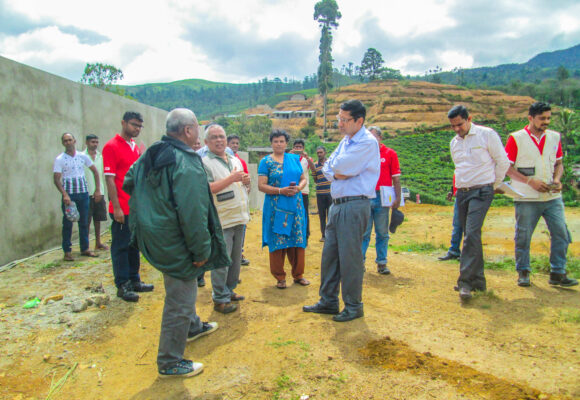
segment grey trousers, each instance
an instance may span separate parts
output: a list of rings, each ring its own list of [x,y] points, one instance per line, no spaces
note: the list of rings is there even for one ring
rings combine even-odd
[[[481,231],[483,223],[494,196],[494,190],[492,185],[468,191],[457,190],[457,204],[460,222],[464,233],[463,246],[460,258],[460,274],[457,282],[458,288],[465,288],[469,290],[486,290],[486,281],[484,273],[484,263],[481,236]]]
[[[212,298],[215,303],[229,303],[236,287],[238,283],[240,273],[241,263],[242,246],[244,237],[245,225],[237,225],[223,230],[224,239],[226,243],[227,251],[232,260],[232,265],[228,267],[218,268],[211,271],[212,293]]]
[[[171,367],[176,363],[182,361],[188,335],[198,332],[202,329],[202,323],[200,319],[197,315],[195,306],[197,294],[197,279],[186,281],[174,278],[166,274],[163,274],[165,290],[166,294],[163,312],[159,344],[157,360],[158,369],[165,369]]]
[[[321,305],[332,307],[338,307],[339,299],[338,300],[339,289],[342,289],[342,297],[346,310],[356,311],[363,308],[362,297],[362,285],[364,273],[364,266],[362,250],[362,241],[370,216],[370,202],[367,198],[339,204],[334,204],[330,207],[328,221],[325,233],[325,239],[321,263],[321,284],[319,292]]]

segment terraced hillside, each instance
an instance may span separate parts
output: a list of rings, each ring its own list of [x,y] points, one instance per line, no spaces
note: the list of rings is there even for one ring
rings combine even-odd
[[[395,135],[426,132],[448,127],[446,112],[455,104],[464,104],[469,108],[476,121],[496,122],[513,119],[522,118],[533,99],[529,97],[507,95],[499,91],[468,89],[456,86],[412,81],[380,81],[376,82],[347,86],[336,90],[329,94],[328,115],[330,136],[336,134],[334,117],[343,101],[355,98],[361,100],[368,107],[367,118],[367,125],[373,124],[385,129],[391,135]],[[322,119],[323,105],[321,96],[314,96],[302,101],[285,101],[278,104],[275,110],[317,110],[317,134],[322,135],[323,117]],[[283,120],[275,119],[273,124],[275,128],[284,128],[296,135],[307,123],[306,119],[295,119]]]

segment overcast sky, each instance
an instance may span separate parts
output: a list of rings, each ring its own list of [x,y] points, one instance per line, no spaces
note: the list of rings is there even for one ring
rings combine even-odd
[[[0,55],[8,58],[76,81],[80,80],[86,63],[102,62],[121,68],[125,76],[123,85],[196,78],[225,82],[253,82],[263,78],[285,77],[300,79],[317,71],[320,31],[313,17],[315,0],[146,0],[102,0],[98,2],[81,0],[0,0]],[[366,49],[373,47],[382,53],[388,67],[400,69],[403,74],[422,74],[438,65],[445,70],[526,61],[538,53],[567,48],[580,43],[580,0],[525,1],[503,0],[337,0],[342,17],[334,34],[333,53],[337,69],[349,62],[359,65]]]

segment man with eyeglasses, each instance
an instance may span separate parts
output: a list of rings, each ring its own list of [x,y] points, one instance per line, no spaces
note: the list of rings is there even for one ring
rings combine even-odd
[[[464,233],[463,247],[461,251],[460,262],[460,272],[456,288],[459,292],[460,301],[468,301],[472,296],[471,291],[486,291],[486,284],[481,236],[482,226],[494,196],[494,189],[502,183],[509,166],[509,162],[498,134],[493,129],[471,123],[472,118],[464,105],[457,105],[450,109],[447,115],[451,126],[457,135],[450,141],[450,151],[455,167],[455,182],[457,189],[457,202],[459,219]]]
[[[127,111],[123,116],[121,133],[116,135],[106,143],[102,151],[105,176],[109,198],[109,212],[112,219],[111,231],[112,235],[111,251],[114,279],[117,290],[117,296],[128,302],[137,302],[140,298],[136,292],[149,292],[154,289],[154,285],[142,283],[139,273],[140,265],[140,257],[138,248],[130,246],[131,232],[129,228],[129,195],[122,188],[126,173],[132,165],[140,157],[140,151],[134,139],[139,135],[143,125],[143,118],[139,112]]]
[[[366,108],[359,100],[349,100],[342,104],[337,117],[339,132],[345,136],[325,164],[322,171],[325,176],[331,183],[331,195],[334,203],[330,208],[321,263],[321,285],[319,291],[320,299],[316,304],[303,307],[303,311],[324,314],[335,314],[333,320],[337,322],[345,322],[364,316],[362,297],[362,286],[364,271],[362,241],[370,216],[370,200],[376,196],[375,188],[380,172],[379,144],[365,126]],[[339,314],[339,290],[342,290],[344,309]]]

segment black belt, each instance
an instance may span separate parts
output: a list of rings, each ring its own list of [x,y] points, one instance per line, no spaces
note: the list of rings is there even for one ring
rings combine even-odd
[[[489,184],[485,184],[477,185],[471,187],[463,188],[458,188],[456,189],[460,191],[467,192],[473,190],[478,189],[489,186],[493,186],[492,185],[490,182]]]
[[[357,200],[368,199],[368,197],[363,195],[359,195],[361,196],[348,196],[335,199],[331,200],[333,201],[333,204],[340,204],[351,201]]]

